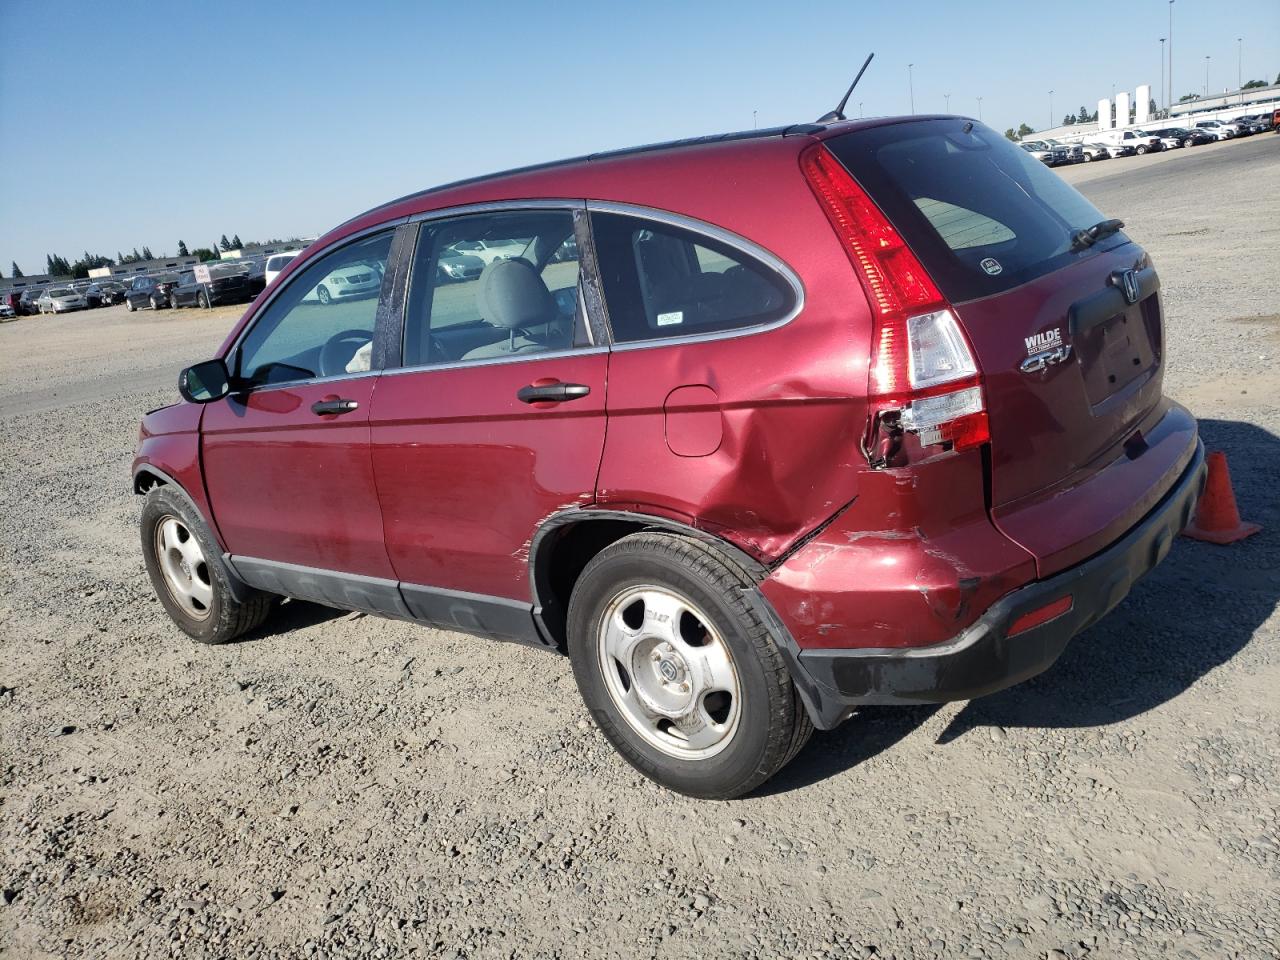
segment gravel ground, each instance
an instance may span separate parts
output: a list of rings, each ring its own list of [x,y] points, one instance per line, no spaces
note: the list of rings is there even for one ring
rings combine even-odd
[[[212,353],[236,311],[126,314],[119,309],[0,326],[0,626],[0,739],[4,752],[0,828],[0,952],[13,957],[1047,957],[1280,957],[1280,698],[1276,476],[1280,476],[1280,319],[1274,303],[1280,254],[1280,135],[1195,149],[1151,163],[1131,159],[1064,171],[1150,250],[1162,274],[1168,314],[1169,391],[1198,413],[1208,446],[1227,450],[1243,513],[1267,526],[1263,535],[1229,549],[1185,541],[1108,619],[1075,640],[1059,664],[1036,680],[984,700],[925,709],[868,709],[833,734],[817,735],[793,765],[753,797],[729,803],[694,802],[656,788],[623,765],[585,718],[567,660],[552,654],[292,603],[248,641],[216,649],[190,644],[165,618],[141,566],[127,472],[140,412],[173,399],[176,367]]]

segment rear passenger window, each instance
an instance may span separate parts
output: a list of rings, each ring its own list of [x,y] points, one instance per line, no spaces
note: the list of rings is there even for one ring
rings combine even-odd
[[[522,356],[566,350],[588,344],[578,291],[579,267],[572,215],[568,210],[493,212],[423,223],[417,244],[404,335],[404,366],[414,366],[484,360],[516,359]]]
[[[731,330],[774,322],[788,315],[796,298],[789,284],[776,271],[737,248],[700,233],[637,216],[597,212],[592,214],[592,230],[615,342],[623,343]]]

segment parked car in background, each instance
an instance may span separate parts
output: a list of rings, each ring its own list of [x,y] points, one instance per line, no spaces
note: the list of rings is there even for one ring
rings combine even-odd
[[[18,312],[23,315],[33,315],[40,312],[38,304],[38,300],[42,292],[42,288],[35,287],[24,289],[20,296]]]
[[[1098,135],[1097,140],[1105,144],[1128,145],[1136,155],[1142,155],[1162,149],[1162,144],[1160,138],[1136,129],[1129,128],[1117,130],[1103,131]]]
[[[316,300],[325,305],[336,302],[377,296],[382,280],[382,263],[363,262],[344,266],[335,270],[322,279],[320,283],[310,290],[305,299]]]
[[[210,266],[210,282],[204,283],[197,280],[193,271],[185,271],[180,276],[180,283],[169,291],[169,306],[174,307],[197,307],[206,308],[216,305],[247,302],[254,297],[250,294],[246,271],[238,267],[233,268],[216,266]]]
[[[1098,161],[1112,158],[1111,150],[1105,144],[1091,143],[1081,144],[1085,162]]]
[[[1214,120],[1206,120],[1195,123],[1195,128],[1205,131],[1218,140],[1225,140],[1232,139],[1236,136],[1237,128],[1233,125]]]
[[[445,248],[438,259],[438,271],[441,279],[460,281],[477,279],[487,264],[480,257],[451,248]]]
[[[1075,163],[1084,162],[1083,146],[1078,143],[1068,143],[1058,140],[1050,139],[1046,141],[1056,151],[1059,147],[1066,152],[1066,163]]]
[[[125,294],[126,307],[131,312],[148,306],[157,310],[169,306],[170,293],[180,284],[180,277],[176,274],[170,274],[157,277],[141,276],[133,278],[131,283]]]
[[[291,260],[292,261],[301,251],[288,251],[271,255],[264,262],[264,276],[265,284],[269,285]]]
[[[1184,148],[1213,142],[1215,138],[1212,134],[1200,129],[1190,129],[1182,127],[1166,127],[1152,132],[1165,140],[1175,140]]]
[[[86,303],[82,295],[70,286],[47,287],[41,294],[37,302],[41,313],[55,314],[85,309]]]
[[[460,241],[452,245],[450,249],[455,252],[472,255],[482,260],[486,265],[496,260],[507,259],[514,259],[520,257],[524,250],[526,245],[524,240],[508,240],[479,239]]]
[[[12,319],[17,316],[16,311],[12,305],[5,299],[0,299],[0,319]]]
[[[15,316],[23,315],[24,311],[21,305],[21,291],[13,290],[8,290],[0,300],[6,306],[10,308]]]
[[[200,643],[225,643],[263,623],[285,596],[566,652],[592,724],[645,776],[689,796],[728,799],[755,789],[799,754],[814,728],[833,729],[869,704],[936,704],[990,694],[1041,673],[1166,556],[1193,515],[1206,470],[1195,417],[1162,392],[1168,352],[1159,277],[1147,252],[1063,180],[994,130],[966,118],[910,117],[793,126],[624,151],[420,192],[364,212],[319,239],[230,331],[216,356],[179,374],[180,402],[145,415],[132,468],[143,557],[159,603],[182,631]],[[1130,696],[1164,639],[1139,608],[1128,618],[1142,655],[1101,659],[1087,681],[1098,698]],[[476,281],[441,284],[437,257],[460,239],[510,238],[522,256],[489,262]],[[320,310],[308,299],[338,276],[371,284],[365,299]],[[493,727],[504,705],[474,704],[476,730]],[[524,666],[502,646],[486,655],[500,673]],[[578,238],[579,261],[551,261],[569,235]],[[1074,673],[1087,673],[1097,646],[1076,650]],[[563,691],[519,691],[549,707]],[[651,791],[618,802],[651,803]]]
[[[267,282],[265,277],[266,263],[265,259],[251,261],[244,272],[245,284],[245,295],[248,300],[252,300],[264,290]]]
[[[1023,141],[1018,145],[1024,150],[1046,165],[1051,166],[1056,165],[1055,156],[1055,152],[1050,145],[1041,141]]]
[[[84,295],[87,305],[92,308],[107,306],[123,301],[126,290],[124,284],[114,281],[101,281],[90,284],[85,290]]]

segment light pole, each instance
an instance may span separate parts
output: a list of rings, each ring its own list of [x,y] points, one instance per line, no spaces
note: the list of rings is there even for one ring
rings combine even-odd
[[[1204,95],[1207,99],[1209,68],[1211,57],[1210,55],[1205,55],[1205,74]]]
[[[1172,23],[1173,5],[1176,0],[1168,0],[1169,8],[1168,47],[1168,55],[1169,59],[1168,66],[1168,102],[1171,108],[1173,103],[1172,90],[1174,89],[1173,76],[1173,67],[1172,50],[1173,38]]]
[[[911,108],[911,113],[914,114],[914,103],[913,80],[913,64],[909,63],[908,65],[909,79],[909,92]]]
[[[757,115],[757,111],[753,109],[753,129],[758,129]]]
[[[1161,50],[1161,85],[1160,90],[1162,99],[1166,98],[1165,87],[1165,46],[1166,38],[1160,38]],[[1170,105],[1166,99],[1166,111]],[[1166,117],[1169,115],[1166,112]]]
[[[859,113],[860,119],[863,118],[863,102],[859,101]]]
[[[1048,91],[1049,99],[1049,128],[1053,128],[1054,126],[1053,96],[1054,90]]]
[[[1242,89],[1243,85],[1242,76],[1242,37],[1238,37],[1238,89]]]
[[[979,118],[980,122],[982,121],[982,105],[983,97],[979,96],[977,98]]]
[[[945,107],[945,112],[949,114],[950,110],[949,105],[950,94],[944,94],[944,98],[946,106]]]

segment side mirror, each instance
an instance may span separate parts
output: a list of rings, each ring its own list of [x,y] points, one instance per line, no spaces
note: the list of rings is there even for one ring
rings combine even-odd
[[[230,378],[225,362],[219,358],[196,364],[185,369],[179,374],[178,388],[183,399],[193,403],[208,403],[222,398],[230,392]]]

